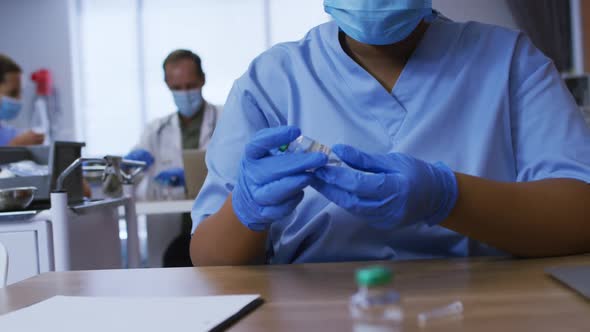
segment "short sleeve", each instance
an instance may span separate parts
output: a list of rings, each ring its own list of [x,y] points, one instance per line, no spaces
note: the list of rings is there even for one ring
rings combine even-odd
[[[517,181],[522,182],[551,178],[572,178],[590,183],[590,131],[584,120],[582,115],[552,62],[537,49],[526,36],[520,35],[517,41],[511,66],[510,80],[511,131],[516,163]]]
[[[19,130],[13,127],[8,126],[4,126],[0,124],[0,146],[5,146],[17,136],[20,132]]]
[[[239,165],[245,145],[257,131],[268,126],[268,122],[251,95],[240,88],[239,81],[235,82],[229,95],[218,123],[208,147],[206,155],[206,162],[208,170],[208,174],[204,184],[195,201],[191,214],[193,222],[192,232],[194,232],[199,223],[210,215],[215,213],[220,209],[236,182]]]

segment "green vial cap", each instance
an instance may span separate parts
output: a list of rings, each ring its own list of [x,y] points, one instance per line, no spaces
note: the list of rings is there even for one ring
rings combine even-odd
[[[392,271],[383,266],[371,266],[369,267],[360,269],[356,271],[356,281],[358,286],[364,286],[368,287],[379,286],[390,283],[392,281],[393,277]]]
[[[279,151],[281,152],[285,152],[288,148],[289,144],[284,144],[286,145],[282,145],[279,147]]]

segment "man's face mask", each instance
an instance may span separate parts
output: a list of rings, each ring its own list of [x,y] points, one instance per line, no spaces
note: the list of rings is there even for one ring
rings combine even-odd
[[[180,114],[184,116],[189,118],[194,116],[201,108],[203,101],[201,89],[194,89],[192,90],[172,90],[174,101],[177,107]]]

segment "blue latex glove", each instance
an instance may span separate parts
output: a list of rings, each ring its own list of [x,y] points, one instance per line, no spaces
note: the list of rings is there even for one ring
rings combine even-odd
[[[163,171],[158,174],[155,178],[156,182],[165,185],[173,187],[179,187],[185,185],[185,177],[183,168],[171,168]]]
[[[237,181],[232,193],[232,203],[234,211],[239,220],[248,228],[255,231],[262,231],[267,229],[273,221],[283,218],[290,215],[303,198],[303,189],[315,179],[308,170],[324,166],[327,162],[327,157],[321,153],[299,153],[276,155],[271,155],[269,151],[292,141],[301,134],[297,127],[289,126],[283,126],[260,130],[246,146],[240,165]]]
[[[346,145],[335,145],[332,150],[344,162],[351,167],[324,167],[315,171],[315,176],[319,179],[312,186],[330,200],[353,214],[361,216],[378,227],[388,228],[396,225],[423,222],[431,226],[438,224],[448,217],[457,200],[458,190],[455,175],[447,166],[441,163],[431,164],[401,153],[394,153],[383,155],[371,155]]]
[[[146,167],[143,169],[145,170],[149,169],[153,164],[154,162],[154,158],[152,154],[148,151],[144,149],[136,149],[134,150],[133,150],[125,156],[124,155],[124,159],[132,160],[137,161],[141,161],[146,163]]]

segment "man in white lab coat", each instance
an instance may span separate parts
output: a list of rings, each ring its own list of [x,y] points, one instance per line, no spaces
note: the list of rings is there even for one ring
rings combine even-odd
[[[172,94],[177,108],[176,112],[158,119],[149,124],[143,133],[140,142],[125,158],[143,161],[148,164],[148,168],[136,191],[138,200],[185,199],[184,178],[182,155],[182,149],[206,149],[222,109],[220,106],[210,104],[203,99],[201,91],[205,83],[205,75],[202,69],[200,57],[188,50],[175,50],[166,57],[163,65],[166,83]]]
[[[163,65],[165,81],[173,96],[178,111],[154,121],[148,125],[141,137],[140,141],[125,159],[144,161],[148,166],[143,177],[136,187],[136,196],[138,200],[184,199],[186,194],[182,155],[183,149],[206,149],[215,128],[217,121],[222,110],[221,106],[213,105],[204,100],[201,92],[206,80],[199,56],[188,50],[174,50],[165,59]],[[183,217],[181,234],[169,245],[170,238],[178,234],[178,224],[173,222],[175,218],[171,216],[165,216],[166,220],[161,222],[148,220],[149,247],[151,259],[151,265],[158,261],[162,246],[167,246],[163,266],[190,266],[189,248],[191,219],[187,213]]]

